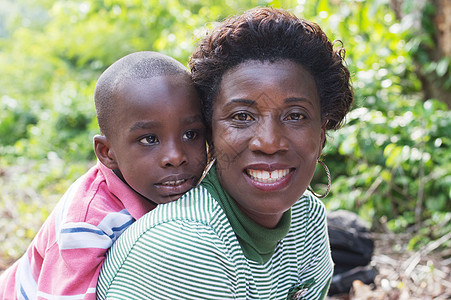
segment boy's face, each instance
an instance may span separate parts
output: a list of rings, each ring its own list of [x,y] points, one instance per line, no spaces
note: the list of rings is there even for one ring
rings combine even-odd
[[[156,203],[166,203],[176,200],[183,194],[195,186],[201,175],[206,163],[205,130],[200,111],[200,101],[188,75],[174,75],[172,76],[161,76],[145,79],[129,80],[120,86],[114,96],[117,105],[112,127],[112,134],[108,138],[111,145],[110,149],[118,166],[119,175],[137,192]]]

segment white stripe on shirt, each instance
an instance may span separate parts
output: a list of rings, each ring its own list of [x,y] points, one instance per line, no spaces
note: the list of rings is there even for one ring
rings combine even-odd
[[[97,248],[101,248],[105,249],[110,248],[112,244],[123,231],[135,221],[133,217],[125,209],[121,211],[109,213],[99,224],[98,226],[83,222],[72,222],[64,224],[61,228],[58,243],[60,249]]]
[[[16,278],[16,288],[17,288],[16,292],[19,299],[37,299],[36,292],[37,288],[37,284],[32,275],[32,273],[28,258],[29,257],[24,257],[28,254],[26,252],[23,257],[20,259],[17,271]]]
[[[65,300],[71,300],[84,299],[84,297],[88,294],[92,294],[96,292],[96,289],[94,288],[89,288],[86,292],[85,294],[72,295],[68,296],[56,295],[52,295],[45,293],[41,291],[38,292],[38,296],[45,299],[54,300],[64,299]]]

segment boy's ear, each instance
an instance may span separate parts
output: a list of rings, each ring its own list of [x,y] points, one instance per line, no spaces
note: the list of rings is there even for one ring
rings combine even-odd
[[[112,148],[110,143],[106,137],[101,135],[95,135],[94,138],[94,147],[95,153],[100,162],[110,169],[114,170],[118,168],[117,161],[116,163],[114,152]]]

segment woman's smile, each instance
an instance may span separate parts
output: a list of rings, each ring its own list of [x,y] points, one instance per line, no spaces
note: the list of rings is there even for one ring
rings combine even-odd
[[[289,185],[294,169],[285,168],[283,169],[278,169],[271,171],[250,169],[246,169],[246,181],[252,186],[264,192],[274,192],[282,190]]]
[[[271,171],[257,170],[248,169],[246,172],[249,176],[252,179],[258,182],[263,183],[274,183],[281,180],[282,179],[288,175],[290,171],[289,169],[283,169]]]

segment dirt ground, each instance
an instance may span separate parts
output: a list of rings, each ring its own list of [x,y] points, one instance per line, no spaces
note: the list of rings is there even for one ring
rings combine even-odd
[[[407,244],[411,236],[398,234],[373,234],[375,242],[375,251],[373,256],[372,263],[378,271],[374,285],[366,285],[358,281],[355,281],[349,295],[341,295],[328,298],[331,300],[406,300],[451,299],[451,249],[442,249],[443,243],[451,239],[451,234],[446,235],[435,242],[429,244],[418,251],[414,252],[406,250]]]

